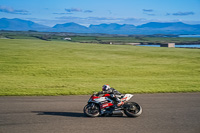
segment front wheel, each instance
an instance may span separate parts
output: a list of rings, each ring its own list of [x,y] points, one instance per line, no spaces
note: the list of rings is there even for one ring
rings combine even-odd
[[[129,117],[137,117],[141,115],[142,111],[142,107],[138,104],[134,102],[129,102],[131,103],[126,103],[125,106],[124,113]]]
[[[83,110],[85,115],[91,117],[96,117],[100,115],[99,106],[98,106],[95,104],[93,103],[89,103],[91,104],[87,104],[84,108]]]

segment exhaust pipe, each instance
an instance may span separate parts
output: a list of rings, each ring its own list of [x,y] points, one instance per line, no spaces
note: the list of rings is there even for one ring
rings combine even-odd
[[[112,115],[118,115],[123,116],[123,112],[120,110],[116,110],[112,112]]]

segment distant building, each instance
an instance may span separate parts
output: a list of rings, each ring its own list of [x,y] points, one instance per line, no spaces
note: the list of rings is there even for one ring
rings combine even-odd
[[[175,47],[175,43],[169,43],[167,44],[161,44],[160,47],[169,47],[174,48]]]
[[[71,38],[66,37],[65,39],[64,37],[64,40],[68,40],[71,41]]]
[[[174,48],[175,47],[175,43],[168,43],[168,47],[173,47]]]
[[[142,44],[140,43],[127,43],[125,44],[131,45],[135,45],[136,46]]]

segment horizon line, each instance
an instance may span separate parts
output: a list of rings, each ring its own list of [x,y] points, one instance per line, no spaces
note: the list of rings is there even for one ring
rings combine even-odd
[[[58,23],[53,26],[49,26],[42,24],[36,22],[28,19],[14,18],[7,18],[4,17],[0,18],[1,19],[10,19],[8,20],[17,19],[27,21],[33,22],[40,25],[46,26],[51,28],[55,26],[60,24],[61,25],[71,23],[77,24],[85,27],[88,27],[92,25],[97,25],[108,24],[106,25],[113,24],[124,25],[128,25],[137,26],[135,27],[141,26],[145,24],[152,23],[181,23],[189,25],[200,25],[200,24],[190,24],[180,21],[173,21],[175,22],[170,21],[162,22],[156,21],[148,22],[143,24],[137,25],[125,23],[124,24],[114,23],[107,23],[93,24],[89,24],[88,26],[78,23],[71,21],[73,22],[59,23]]]

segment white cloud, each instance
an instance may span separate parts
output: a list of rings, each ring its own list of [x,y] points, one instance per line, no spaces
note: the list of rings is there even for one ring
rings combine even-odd
[[[180,16],[185,16],[190,15],[194,15],[195,13],[191,11],[192,12],[180,12],[174,13],[171,15]]]
[[[109,24],[110,23],[127,24],[140,25],[148,22],[150,22],[145,19],[139,18],[123,18],[107,17],[84,17],[86,18],[80,17],[65,16],[61,17],[57,17],[54,21],[56,24],[61,24],[65,23],[74,22],[85,26],[89,26],[91,24],[96,25],[100,24],[105,23]]]
[[[90,10],[85,10],[78,8],[65,8],[65,11],[68,13],[80,12],[87,13],[92,13],[94,11]]]
[[[20,10],[13,9],[12,7],[5,6],[1,6],[0,4],[0,12],[8,13],[13,14],[17,14],[26,15],[30,15],[30,13],[28,11],[20,9]]]

